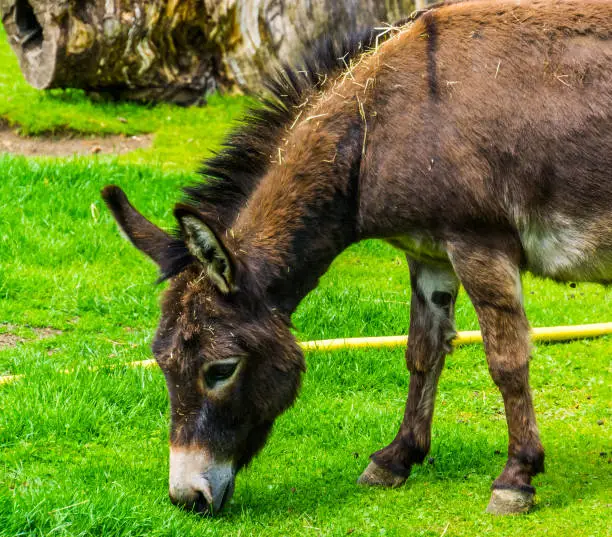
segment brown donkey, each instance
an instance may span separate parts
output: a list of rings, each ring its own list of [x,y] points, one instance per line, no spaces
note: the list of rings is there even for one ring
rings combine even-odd
[[[289,328],[291,314],[341,251],[362,238],[382,238],[406,252],[412,285],[410,333],[406,358],[411,380],[403,422],[393,442],[374,454],[359,483],[394,487],[406,481],[413,464],[421,463],[430,447],[432,414],[438,379],[454,334],[453,311],[460,282],[469,294],[480,320],[490,372],[504,399],[509,434],[508,463],[493,484],[490,513],[525,512],[533,503],[532,476],[544,470],[544,452],[539,438],[529,386],[529,328],[522,303],[520,270],[561,280],[612,282],[612,2],[608,0],[538,0],[517,2],[469,2],[443,6],[414,17],[408,24],[339,45],[328,43],[296,70],[286,69],[273,85],[273,95],[231,136],[223,150],[205,164],[202,183],[186,189],[187,200],[175,208],[179,231],[168,235],[135,211],[119,188],[110,185],[102,193],[119,224],[135,246],[154,260],[170,283],[152,350],[167,380],[171,404],[170,494],[174,502],[204,512],[217,512],[233,492],[235,475],[263,446],[276,417],[294,402],[304,367],[303,356]]]

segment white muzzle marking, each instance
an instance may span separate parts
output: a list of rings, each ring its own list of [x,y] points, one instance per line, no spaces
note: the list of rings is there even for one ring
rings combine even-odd
[[[204,450],[187,447],[170,447],[170,468],[169,483],[170,495],[176,500],[180,502],[184,500],[186,502],[190,501],[196,496],[198,492],[202,492],[208,503],[212,505],[212,491],[209,484],[203,476],[204,472],[212,465],[212,460]]]
[[[196,447],[180,447],[170,446],[170,461],[169,492],[171,497],[175,502],[189,506],[195,503],[201,492],[213,512],[217,512],[233,492],[234,471],[231,462],[216,462],[206,450]]]

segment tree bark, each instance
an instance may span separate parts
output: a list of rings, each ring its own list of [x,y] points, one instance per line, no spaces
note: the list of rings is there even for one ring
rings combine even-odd
[[[302,53],[304,45],[325,33],[343,34],[359,28],[397,20],[411,13],[414,7],[414,0],[0,0],[0,14],[11,45],[19,60],[22,72],[29,83],[40,89],[73,87],[110,93],[117,97],[154,101],[168,100],[184,104],[194,104],[216,89],[237,87],[244,90],[259,91],[266,73],[281,63],[294,63]]]
[[[262,75],[281,64],[292,64],[299,60],[304,50],[304,44],[311,42],[323,34],[343,35],[356,29],[394,22],[410,14],[414,8],[414,0],[205,0],[211,18],[220,30],[215,40],[222,53],[223,70],[227,79],[244,88],[259,88],[262,80]]]
[[[425,9],[429,6],[430,6],[434,4],[439,0],[415,0],[415,9],[417,10],[421,10]]]

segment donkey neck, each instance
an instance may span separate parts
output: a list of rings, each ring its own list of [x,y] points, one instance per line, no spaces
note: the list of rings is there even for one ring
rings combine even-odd
[[[362,124],[358,116],[346,115],[341,119],[300,124],[279,149],[274,162],[236,219],[234,229],[241,242],[241,253],[249,267],[258,287],[264,290],[266,299],[272,306],[291,314],[304,296],[316,286],[320,277],[338,254],[357,239],[357,226],[358,188],[363,136]]]

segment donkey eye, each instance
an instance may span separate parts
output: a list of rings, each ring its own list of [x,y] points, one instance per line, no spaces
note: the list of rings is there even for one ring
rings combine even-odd
[[[217,386],[230,379],[236,371],[240,361],[231,359],[233,360],[225,360],[216,362],[209,365],[205,368],[204,375],[204,380],[207,388],[212,389],[216,388]]]

